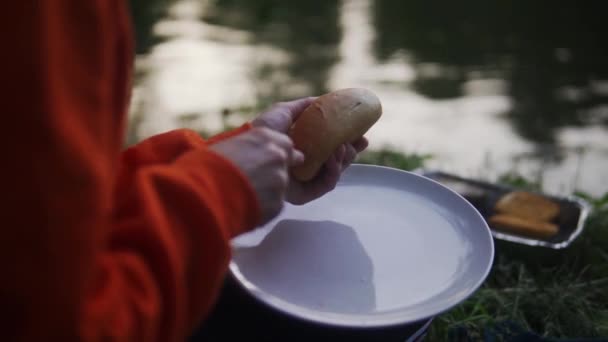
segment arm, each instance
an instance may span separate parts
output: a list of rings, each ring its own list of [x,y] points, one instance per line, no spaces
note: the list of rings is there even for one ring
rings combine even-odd
[[[250,130],[252,125],[249,122],[236,129],[221,133],[204,141],[199,134],[192,130],[188,129],[178,129],[150,137],[124,151],[122,154],[123,165],[127,165],[132,168],[146,165],[157,164],[163,164],[172,162],[183,154],[189,151],[202,148],[208,145],[217,143]]]
[[[256,198],[247,181],[233,165],[206,148],[187,152],[168,165],[152,165],[134,168],[123,164],[116,195],[117,210],[112,221],[107,249],[99,254],[100,272],[94,285],[100,288],[88,299],[89,333],[93,336],[115,336],[119,334],[115,329],[126,328],[133,340],[153,340],[154,336],[161,340],[179,339],[199,321],[210,308],[223,280],[229,259],[229,238],[252,227],[259,221]],[[138,153],[148,153],[139,149]]]
[[[177,148],[166,155],[156,150],[151,141],[120,156],[122,111],[127,88],[126,71],[119,72],[123,62],[116,50],[123,42],[117,38],[126,15],[121,1],[84,1],[80,0],[38,1],[11,1],[6,24],[12,29],[1,30],[2,38],[13,50],[1,56],[4,73],[2,96],[8,129],[0,137],[0,152],[5,162],[0,170],[2,234],[0,241],[0,267],[2,274],[0,285],[0,311],[3,321],[3,340],[111,341],[118,340],[142,341],[179,340],[188,334],[189,327],[209,309],[228,262],[228,239],[243,229],[251,228],[259,216],[254,194],[242,174],[230,163],[198,143],[186,149]],[[162,164],[149,162],[173,160]]]

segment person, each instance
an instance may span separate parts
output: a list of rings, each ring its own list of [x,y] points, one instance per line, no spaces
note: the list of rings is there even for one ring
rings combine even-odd
[[[302,162],[303,157],[284,132],[298,115],[312,101],[311,97],[279,104],[239,129],[204,140],[191,130],[180,129],[154,136],[123,151],[123,140],[131,83],[133,54],[128,11],[124,0],[21,0],[4,3],[1,35],[5,50],[1,55],[4,130],[0,136],[0,149],[3,160],[0,176],[2,192],[0,254],[0,307],[3,341],[181,341],[211,311],[230,259],[229,239],[271,219],[280,211],[285,199],[300,205],[333,189],[341,172],[367,144],[365,138],[336,150],[317,179],[305,185],[288,179],[289,166]]]

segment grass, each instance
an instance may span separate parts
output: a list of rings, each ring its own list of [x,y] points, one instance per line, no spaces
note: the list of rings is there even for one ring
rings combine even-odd
[[[366,151],[359,156],[357,162],[364,164],[372,164],[392,167],[410,171],[424,166],[425,161],[433,157],[430,155],[422,155],[413,153],[411,154],[405,154],[388,149],[381,149],[383,150],[371,151]]]
[[[436,318],[427,337],[427,341],[475,341],[482,340],[489,335],[496,336],[497,331],[511,330],[515,336],[518,331],[528,331],[547,338],[587,338],[608,336],[608,193],[598,199],[583,193],[576,193],[593,204],[593,210],[586,223],[586,229],[571,246],[563,250],[557,250],[519,245],[503,241],[496,240],[496,254],[493,269],[485,283],[473,296],[448,312]],[[367,152],[361,156],[360,162],[389,166],[410,170],[423,166],[429,156],[409,155],[388,150]],[[512,173],[500,178],[500,182],[519,188],[539,189],[539,185]],[[510,340],[498,338],[491,341]]]

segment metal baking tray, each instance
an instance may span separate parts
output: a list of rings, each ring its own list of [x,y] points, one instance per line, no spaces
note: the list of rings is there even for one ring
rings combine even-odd
[[[561,197],[549,195],[543,193],[531,191],[536,194],[542,196],[555,202],[560,206],[559,215],[553,222],[558,225],[558,233],[550,238],[546,239],[537,239],[496,230],[489,225],[494,238],[521,244],[558,249],[566,248],[581,234],[584,229],[585,222],[590,210],[590,205],[582,199],[575,196]],[[446,186],[466,198],[482,215],[487,220],[494,212],[494,207],[499,198],[512,191],[521,189],[461,177],[439,171],[427,170],[418,170],[419,173]]]

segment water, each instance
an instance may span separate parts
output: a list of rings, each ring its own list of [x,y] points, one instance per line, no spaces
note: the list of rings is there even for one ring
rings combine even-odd
[[[541,180],[548,193],[566,194],[578,189],[598,195],[608,190],[608,54],[600,36],[607,26],[599,9],[588,3],[507,1],[455,3],[399,0],[285,1],[276,0],[152,1],[132,0],[138,41],[137,75],[132,108],[131,142],[174,128],[187,126],[209,134],[241,123],[261,108],[277,100],[317,94],[344,87],[361,86],[376,92],[383,102],[384,116],[369,133],[372,148],[390,147],[406,152],[431,153],[434,157],[427,166],[462,175],[493,180],[505,171],[516,171]]]

